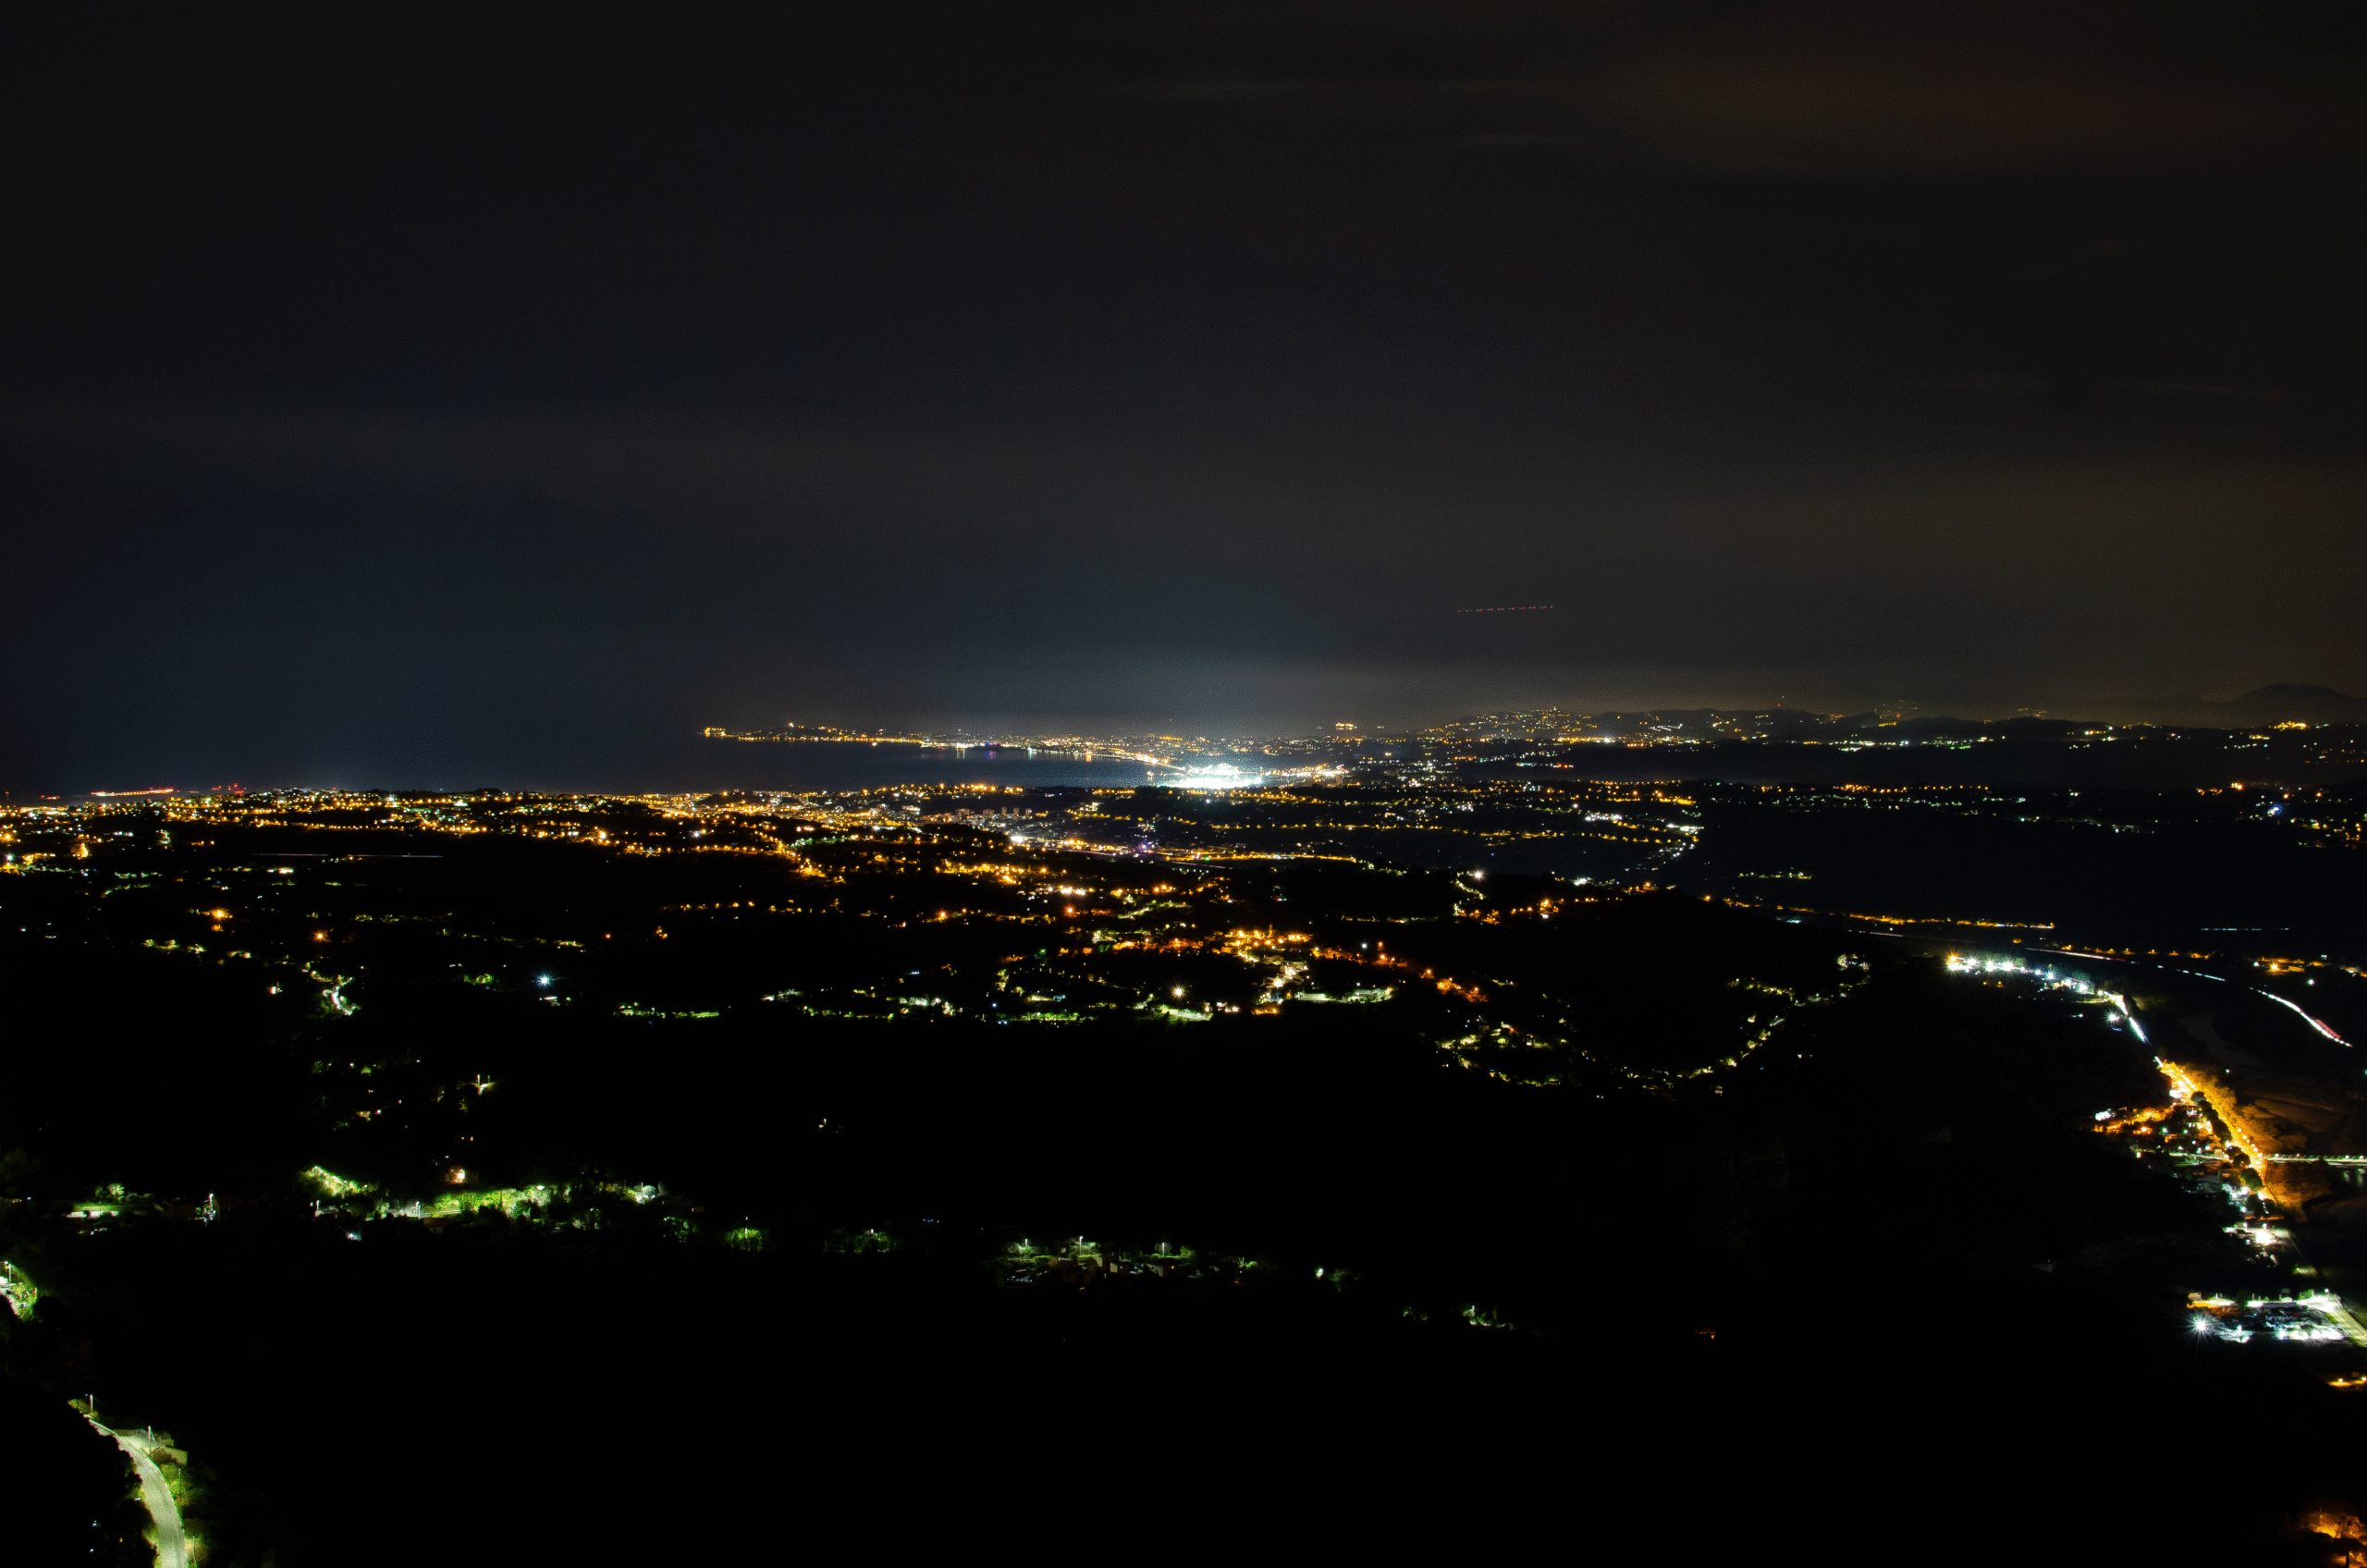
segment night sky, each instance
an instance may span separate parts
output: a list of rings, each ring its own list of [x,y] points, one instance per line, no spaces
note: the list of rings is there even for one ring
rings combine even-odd
[[[18,7],[0,35],[8,210],[0,420],[7,685],[0,788],[25,793],[158,784],[693,786],[700,725],[819,722],[1218,732],[1429,722],[1495,706],[1767,705],[2138,717],[2279,680],[2367,692],[2367,16],[2351,5],[1258,4],[690,8]]]

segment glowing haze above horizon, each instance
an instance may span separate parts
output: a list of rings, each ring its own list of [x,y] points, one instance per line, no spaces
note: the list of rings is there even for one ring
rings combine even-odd
[[[2361,393],[2367,108],[2361,21],[2344,7],[2072,4],[1505,5],[898,6],[472,27],[410,15],[54,12],[5,24],[13,218],[0,440],[10,571],[5,790],[325,782],[637,788],[695,784],[699,728],[780,724],[1227,734],[1419,725],[1490,709],[1725,706],[2144,717],[2283,680],[2367,692],[2367,397]]]

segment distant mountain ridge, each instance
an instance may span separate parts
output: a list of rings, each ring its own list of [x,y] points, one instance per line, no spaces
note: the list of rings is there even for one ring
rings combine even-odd
[[[2320,685],[2287,682],[2263,686],[2223,703],[2201,702],[2197,704],[2201,710],[2224,716],[2229,723],[2318,722],[2367,722],[2367,698],[2354,697]]]
[[[1802,739],[1842,732],[1896,731],[1901,737],[1987,735],[1993,738],[2036,740],[2132,722],[2225,729],[2250,729],[2287,722],[2367,725],[2367,699],[2312,683],[2281,682],[2263,686],[2228,700],[2214,701],[2191,695],[2164,703],[2108,703],[2097,706],[2121,710],[2120,717],[2071,720],[2028,716],[1987,721],[1936,715],[1917,717],[1894,713],[1821,714],[1795,709],[1739,711],[1674,709],[1575,716],[1606,733],[1684,735],[1687,738]]]

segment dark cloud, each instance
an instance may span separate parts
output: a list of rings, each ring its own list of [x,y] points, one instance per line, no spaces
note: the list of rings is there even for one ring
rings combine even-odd
[[[2354,153],[2367,120],[2356,76],[2302,54],[2328,16],[2298,9],[2274,18],[2258,8],[2002,3],[1907,6],[1849,1],[1731,8],[1694,28],[1679,28],[1609,65],[1587,84],[1586,100],[1642,148],[1687,165],[1754,175],[2063,177],[2227,173],[2322,162],[2329,151]]]

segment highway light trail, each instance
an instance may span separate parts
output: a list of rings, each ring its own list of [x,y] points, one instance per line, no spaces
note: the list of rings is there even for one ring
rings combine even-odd
[[[2286,998],[2260,989],[2259,994],[2284,1006],[2300,1017],[2316,1032],[2326,1038],[2348,1047],[2349,1043],[2325,1024]]]

